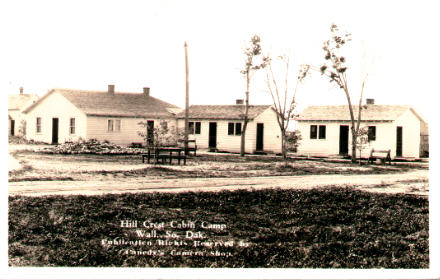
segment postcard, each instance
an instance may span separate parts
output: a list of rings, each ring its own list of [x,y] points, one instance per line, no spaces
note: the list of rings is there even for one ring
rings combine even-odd
[[[439,278],[436,209],[435,143],[436,128],[433,94],[438,89],[436,71],[435,17],[431,3],[412,5],[408,3],[369,3],[362,6],[346,1],[305,3],[297,1],[224,3],[216,1],[158,1],[108,2],[11,1],[0,5],[8,11],[2,20],[8,23],[5,32],[3,95],[8,97],[8,122],[7,127],[8,181],[4,196],[4,270],[8,278],[78,278],[213,279],[223,278],[279,279],[380,278]]]

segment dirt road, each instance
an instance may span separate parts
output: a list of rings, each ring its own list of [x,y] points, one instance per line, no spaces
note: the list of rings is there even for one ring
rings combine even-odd
[[[73,194],[90,195],[96,195],[110,193],[141,192],[155,192],[212,191],[246,189],[279,188],[289,188],[304,189],[325,186],[357,186],[357,188],[370,191],[394,193],[412,193],[422,195],[428,195],[428,170],[418,170],[410,172],[395,174],[351,175],[323,175],[260,177],[240,178],[196,178],[174,179],[165,179],[147,180],[143,178],[135,178],[120,180],[106,181],[31,181],[13,182],[9,183],[9,195],[30,195],[34,196],[49,195],[69,195]]]

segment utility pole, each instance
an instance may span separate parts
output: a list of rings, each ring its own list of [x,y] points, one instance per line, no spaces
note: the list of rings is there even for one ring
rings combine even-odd
[[[187,43],[185,40],[184,44],[185,54],[185,62],[186,82],[186,89],[185,108],[185,126],[184,141],[185,155],[189,154],[188,153],[188,144],[189,124],[189,120],[188,122],[189,116],[189,75],[188,56],[187,47]]]

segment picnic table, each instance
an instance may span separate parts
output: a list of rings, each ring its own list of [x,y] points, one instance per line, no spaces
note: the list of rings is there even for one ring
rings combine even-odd
[[[188,140],[180,139],[178,140],[179,144],[179,147],[184,148],[186,148],[185,153],[185,155],[189,155],[191,151],[192,153],[193,151],[193,155],[196,156],[197,148],[196,140]],[[185,144],[186,142],[186,146]]]
[[[374,161],[379,160],[383,163],[386,164],[387,161],[391,166],[391,155],[390,157],[391,150],[378,150],[372,149],[368,160],[369,163],[373,163]]]
[[[147,158],[147,163],[150,163],[150,160],[153,159],[155,164],[156,163],[162,162],[162,164],[168,163],[171,164],[173,159],[177,159],[179,165],[182,159],[185,166],[186,164],[186,156],[184,152],[184,148],[176,147],[153,147],[155,148],[150,148],[148,149],[146,154],[142,154],[142,163],[145,163],[145,158]]]

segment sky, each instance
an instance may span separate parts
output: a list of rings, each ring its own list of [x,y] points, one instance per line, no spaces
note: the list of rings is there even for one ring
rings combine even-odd
[[[285,54],[290,56],[292,77],[288,90],[293,91],[295,70],[301,64],[319,66],[324,62],[322,44],[330,35],[330,25],[335,22],[342,30],[352,33],[352,40],[345,53],[349,64],[349,88],[353,96],[358,96],[363,64],[369,74],[365,89],[365,97],[375,99],[376,104],[399,104],[412,105],[422,117],[430,122],[431,144],[438,138],[432,125],[436,119],[440,70],[439,33],[440,21],[436,1],[269,1],[82,1],[26,1],[0,1],[0,91],[5,111],[7,94],[19,93],[19,87],[24,87],[24,92],[42,95],[52,88],[67,88],[106,91],[108,84],[115,84],[116,91],[141,93],[143,87],[151,87],[151,95],[181,107],[185,104],[185,74],[184,41],[188,43],[190,79],[190,104],[234,104],[236,99],[244,99],[245,81],[240,73],[245,61],[243,50],[253,34],[261,36],[263,52],[274,57]],[[298,88],[297,97],[298,111],[310,105],[346,104],[344,93],[317,72],[313,72]],[[250,98],[251,104],[272,104],[265,81],[265,72],[261,71],[252,78]],[[277,77],[284,76],[277,68]]]
[[[1,5],[2,37],[6,43],[1,46],[1,74],[0,91],[4,94],[18,93],[22,85],[26,93],[36,93],[42,95],[52,88],[69,88],[93,90],[106,90],[108,84],[114,84],[118,92],[141,92],[143,87],[150,87],[152,95],[181,107],[185,104],[185,77],[184,42],[188,42],[190,91],[190,104],[234,104],[236,99],[244,99],[245,80],[240,73],[245,61],[243,50],[253,34],[261,36],[263,53],[275,57],[286,54],[290,57],[292,75],[288,90],[292,93],[295,83],[296,67],[302,64],[320,66],[323,60],[322,42],[330,38],[330,24],[335,23],[343,30],[352,33],[352,40],[345,53],[349,63],[349,86],[353,96],[358,96],[363,64],[369,75],[365,89],[365,97],[375,99],[376,104],[412,104],[425,119],[430,119],[430,101],[438,90],[436,67],[440,61],[436,43],[439,26],[434,2],[376,1],[361,2],[356,1],[95,1],[3,1]],[[297,107],[299,111],[309,105],[346,104],[345,94],[317,72],[312,72],[311,76],[299,86],[297,94]],[[251,84],[250,104],[271,104],[272,100],[268,92],[264,70],[254,75]],[[284,75],[280,70],[277,76],[281,79]]]

